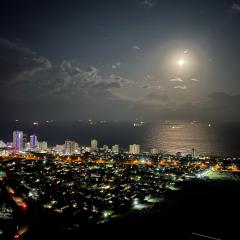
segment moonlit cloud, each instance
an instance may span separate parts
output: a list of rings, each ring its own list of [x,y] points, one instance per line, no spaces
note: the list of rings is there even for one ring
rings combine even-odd
[[[120,76],[114,75],[116,74],[112,74],[109,76],[109,80],[112,81],[116,81],[120,83],[121,84],[128,84],[132,82],[133,81],[131,81],[128,79],[124,78]]]
[[[174,89],[178,89],[185,90],[187,89],[187,86],[185,85],[177,85],[179,86],[174,86]]]
[[[161,90],[165,90],[163,86],[159,85],[148,84],[146,85],[141,86],[141,88],[146,89],[150,89]]]
[[[115,69],[121,66],[122,63],[121,62],[117,62],[112,65],[112,69]]]
[[[141,50],[142,49],[138,46],[134,45],[133,48],[133,49],[137,50]]]
[[[194,82],[199,82],[201,80],[194,78],[189,79]]]
[[[50,61],[47,58],[43,57],[35,57],[32,59],[34,64],[32,64],[36,66],[24,72],[23,73],[23,74],[28,75],[33,75],[37,73],[38,72],[44,71],[50,69],[51,69],[52,65]]]
[[[155,78],[155,76],[149,75],[149,74],[145,76],[147,77],[144,77],[145,82],[146,81],[150,80],[154,80]]]
[[[175,82],[184,82],[182,78],[178,77],[173,77],[175,78],[172,78],[168,81]]]

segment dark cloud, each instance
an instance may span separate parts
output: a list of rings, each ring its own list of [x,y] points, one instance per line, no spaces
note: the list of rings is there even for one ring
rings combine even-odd
[[[209,100],[210,106],[214,107],[214,108],[226,111],[227,109],[231,110],[232,109],[233,111],[237,111],[238,108],[240,108],[240,95],[230,95],[226,93],[222,92],[216,92],[209,95]]]
[[[182,116],[182,119],[189,119],[213,120],[218,121],[240,121],[240,111],[239,113],[240,105],[240,95],[230,95],[226,93],[222,92],[215,92],[208,95],[207,99],[197,102],[189,102],[175,107],[173,112],[175,112],[175,116]]]
[[[114,98],[110,91],[109,90],[117,88],[121,88],[121,86],[119,82],[101,82],[96,84],[95,84],[91,86],[88,90],[88,96],[100,98],[110,99],[112,100]]]
[[[33,55],[37,53],[35,52],[30,49],[26,47],[24,47],[13,41],[7,40],[9,39],[0,38],[0,47],[11,49],[11,50],[23,53],[29,55],[27,54]]]
[[[100,82],[102,83],[98,83],[92,86],[92,88],[98,89],[101,90],[108,90],[114,88],[119,88],[121,87],[120,83],[116,82]]]
[[[160,101],[165,102],[169,100],[169,97],[166,95],[154,93],[150,93],[144,97],[147,99],[152,100],[156,100]]]
[[[158,1],[159,0],[142,0],[144,1],[140,1],[140,5],[141,5],[147,8],[151,8],[157,5]]]
[[[240,13],[240,3],[233,3],[232,5],[232,9],[236,11],[239,11]]]
[[[32,51],[30,49],[18,46],[17,44],[8,40],[0,39],[0,74],[1,78],[0,85],[13,84],[19,81],[24,81],[29,79],[29,77],[35,75],[36,73],[50,69],[52,67],[51,63],[46,57],[39,56]]]
[[[132,81],[128,79],[124,78],[120,76],[114,75],[116,74],[112,74],[109,76],[109,80],[111,81],[115,81],[120,83],[121,85],[126,84],[130,84]]]
[[[1,59],[1,56],[0,58],[0,74],[1,76],[0,81],[0,85],[4,85],[14,79],[18,77],[22,72],[22,68],[18,62],[9,60]]]
[[[155,84],[146,84],[148,85],[144,85],[140,87],[144,89],[148,89],[163,90],[164,92],[165,88],[164,87],[158,84],[157,85]]]

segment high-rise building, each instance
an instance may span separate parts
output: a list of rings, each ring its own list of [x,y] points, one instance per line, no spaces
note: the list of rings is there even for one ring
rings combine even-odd
[[[13,142],[8,142],[6,143],[8,148],[13,148]]]
[[[31,147],[30,142],[26,142],[24,145],[24,149],[27,151],[31,150]]]
[[[37,136],[35,135],[31,135],[30,138],[30,145],[31,149],[36,149],[38,147],[38,143]]]
[[[155,155],[159,154],[159,150],[155,148],[151,148],[153,149],[150,149],[150,153],[151,155]]]
[[[13,146],[14,150],[18,152],[18,151],[22,151],[23,149],[23,132],[21,131],[14,131],[13,134]]]
[[[112,151],[113,153],[117,153],[118,155],[119,151],[119,145],[116,144],[112,146]]]
[[[96,139],[92,139],[94,140],[91,140],[91,151],[96,151],[98,148],[98,143]]]
[[[108,145],[103,145],[103,150],[108,151],[109,149]]]
[[[23,146],[25,149],[25,145],[26,145],[28,141],[27,138],[27,134],[23,133]]]
[[[4,143],[1,139],[0,142],[0,148],[6,148],[7,147],[6,143]]]
[[[182,152],[177,152],[176,155],[177,158],[181,158],[182,156]]]
[[[38,142],[38,149],[41,151],[47,151],[48,149],[48,145],[46,141],[41,141],[43,142]]]
[[[67,140],[66,142],[65,140],[64,151],[66,155],[72,155],[78,148],[78,144],[76,142]]]
[[[55,150],[58,154],[62,154],[65,148],[65,145],[56,145],[54,148],[54,152]]]
[[[198,156],[197,157],[197,152],[195,148],[192,148],[192,152],[191,155],[192,159],[196,159]]]
[[[129,148],[129,153],[132,154],[137,154],[135,155],[140,154],[140,145],[134,144],[132,145],[130,145]]]

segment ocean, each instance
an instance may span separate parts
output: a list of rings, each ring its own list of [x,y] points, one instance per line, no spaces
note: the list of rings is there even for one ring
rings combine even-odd
[[[147,151],[151,148],[157,148],[163,152],[170,153],[182,152],[184,154],[190,153],[192,148],[196,149],[199,154],[209,154],[229,156],[240,156],[240,123],[208,123],[184,121],[166,121],[158,123],[147,123],[142,126],[134,127],[132,122],[106,122],[89,124],[88,122],[55,122],[39,122],[38,126],[29,122],[13,121],[11,122],[0,122],[0,140],[6,141],[12,141],[12,132],[15,130],[22,130],[29,136],[35,133],[38,137],[39,141],[47,141],[50,147],[59,144],[63,144],[65,140],[73,140],[84,146],[89,146],[91,139],[97,139],[100,147],[105,144],[111,146],[114,144],[119,144],[120,148],[127,149],[129,145],[135,143],[141,145],[141,149]]]

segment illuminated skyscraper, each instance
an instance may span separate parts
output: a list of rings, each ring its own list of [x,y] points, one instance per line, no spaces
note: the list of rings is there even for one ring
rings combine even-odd
[[[26,142],[24,145],[25,152],[26,151],[30,151],[31,149],[30,142]]]
[[[192,155],[192,159],[194,159],[198,158],[197,152],[195,148],[192,149],[191,157]]]
[[[37,136],[35,135],[31,135],[30,138],[30,145],[31,149],[36,149],[38,145]]]
[[[108,145],[103,145],[103,149],[106,151],[110,150],[109,149]]]
[[[151,148],[153,149],[150,149],[150,154],[155,155],[159,154],[159,150],[155,148]]]
[[[56,151],[56,153],[61,154],[63,154],[65,147],[65,145],[57,145],[54,147],[54,151]]]
[[[129,153],[132,154],[140,154],[140,145],[134,144],[132,145],[130,145],[129,148]]]
[[[119,151],[119,145],[116,145],[116,144],[112,146],[112,151],[113,153],[117,153],[118,155]]]
[[[25,143],[26,145],[28,141],[27,140],[27,134],[23,133],[23,146],[25,149]]]
[[[177,152],[176,155],[177,158],[181,158],[182,157],[182,153],[181,152]]]
[[[41,141],[43,142],[38,142],[38,147],[40,151],[47,151],[48,149],[48,145],[46,141]]]
[[[4,148],[8,146],[1,140],[0,141],[0,148]]]
[[[98,143],[96,139],[92,139],[94,140],[91,140],[91,151],[96,151],[98,148]]]
[[[14,131],[13,134],[13,146],[14,150],[18,152],[18,151],[22,151],[23,149],[23,132],[21,131]]]
[[[75,152],[78,148],[78,144],[76,142],[67,140],[68,141],[65,141],[64,151],[66,155],[71,155],[75,153]]]

